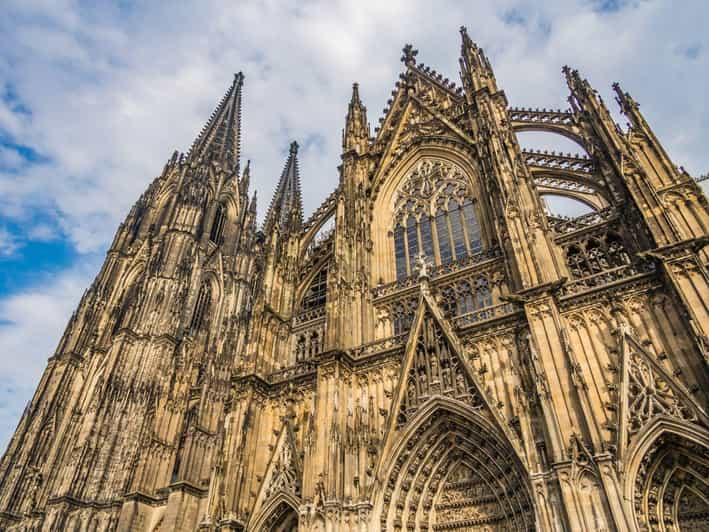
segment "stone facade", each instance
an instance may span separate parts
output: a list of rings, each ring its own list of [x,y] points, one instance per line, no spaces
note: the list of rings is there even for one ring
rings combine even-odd
[[[484,54],[461,29],[461,88],[415,60],[416,49],[404,47],[402,72],[373,137],[355,84],[345,121],[339,185],[310,218],[304,220],[295,142],[262,226],[257,226],[255,194],[249,193],[249,166],[240,167],[240,116],[243,76],[239,74],[187,155],[175,153],[120,226],[100,273],[81,299],[0,464],[0,525],[4,531],[374,531],[378,530],[559,531],[705,530],[709,519],[709,421],[707,413],[709,342],[708,203],[692,177],[671,162],[630,95],[614,87],[629,130],[616,126],[602,100],[577,71],[563,68],[570,92],[569,110],[511,109]],[[536,129],[563,135],[582,145],[588,156],[522,151],[514,132]],[[593,213],[568,220],[545,212],[544,193],[576,198],[593,208]]]

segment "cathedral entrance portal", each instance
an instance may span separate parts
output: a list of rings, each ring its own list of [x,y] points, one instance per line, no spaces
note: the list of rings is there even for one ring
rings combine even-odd
[[[435,397],[420,413],[403,435],[385,481],[383,492],[383,506],[380,525],[382,530],[413,529],[417,530],[514,531],[527,531],[535,529],[534,511],[526,474],[513,449],[483,416],[457,401]]]
[[[276,508],[266,521],[264,523],[262,528],[259,528],[259,531],[263,530],[265,532],[297,532],[298,528],[298,517],[297,512],[288,504],[283,502],[276,507]]]
[[[639,529],[651,531],[683,532],[706,531],[709,520],[709,449],[706,445],[706,439],[687,437],[671,431],[662,431],[639,453],[637,471],[634,476],[631,501]]]

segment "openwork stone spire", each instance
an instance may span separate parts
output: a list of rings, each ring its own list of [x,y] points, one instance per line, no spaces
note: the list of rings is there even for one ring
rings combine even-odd
[[[244,77],[240,71],[235,76],[232,84],[196,140],[190,150],[190,158],[213,160],[222,163],[225,168],[236,171],[239,163],[242,88]]]
[[[369,125],[367,121],[366,108],[360,100],[358,83],[353,83],[352,94],[348,109],[345,129],[343,133],[343,150],[348,151],[354,149],[361,153],[366,150],[369,137]]]
[[[297,142],[293,141],[290,146],[289,155],[267,214],[264,227],[267,234],[277,227],[298,230],[302,227],[303,219],[303,207],[297,156],[298,148]]]
[[[469,90],[478,90],[483,87],[487,86],[491,92],[495,92],[497,88],[495,79],[491,65],[482,48],[479,47],[469,36],[465,26],[461,26],[460,30],[462,42],[461,43],[461,56],[460,63],[463,82]]]

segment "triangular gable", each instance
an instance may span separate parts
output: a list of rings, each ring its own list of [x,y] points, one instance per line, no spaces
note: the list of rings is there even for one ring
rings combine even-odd
[[[282,492],[288,493],[296,497],[300,497],[301,492],[302,467],[295,443],[295,438],[291,427],[288,423],[284,422],[265,473],[252,515],[257,515],[260,509],[273,497]]]
[[[399,156],[415,142],[423,138],[440,137],[447,137],[459,140],[468,145],[474,144],[474,140],[447,117],[430,106],[417,96],[404,94],[400,97],[406,100],[403,109],[395,114],[389,114],[382,129],[386,128],[391,132],[380,140],[384,145],[382,149],[382,155],[379,166],[379,174],[388,167],[389,162],[394,158]],[[374,180],[379,179],[376,174]]]
[[[668,372],[628,331],[627,327],[621,327],[620,340],[620,374],[617,442],[619,463],[637,434],[658,416],[665,416],[709,426],[707,415],[681,382]]]
[[[524,463],[522,447],[517,435],[509,428],[502,415],[489,400],[471,365],[464,359],[461,343],[444,317],[442,312],[426,287],[422,286],[417,313],[410,332],[397,386],[389,414],[386,438],[408,423],[422,406],[435,397],[449,397],[466,403],[490,420],[507,438]]]
[[[392,93],[392,97],[387,103],[387,107],[384,111],[384,115],[380,120],[381,126],[375,139],[375,143],[386,144],[393,124],[402,115],[398,110],[402,108],[402,101],[410,95],[409,89],[413,87],[416,91],[416,99],[420,102],[425,101],[431,109],[435,108],[447,114],[455,115],[457,108],[465,103],[461,89],[453,86],[448,82],[426,67],[420,68],[412,64],[408,64],[406,72],[400,75],[400,81],[396,83],[396,88]]]

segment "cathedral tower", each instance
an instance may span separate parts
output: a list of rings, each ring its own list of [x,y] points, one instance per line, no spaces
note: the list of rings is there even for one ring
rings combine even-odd
[[[554,110],[510,107],[485,53],[461,27],[460,87],[420,62],[412,45],[403,48],[401,73],[377,127],[372,131],[356,82],[345,113],[338,186],[307,219],[303,212],[297,142],[293,142],[263,224],[258,228],[249,163],[241,171],[240,116],[243,76],[239,73],[187,155],[175,153],[120,226],[101,271],[80,302],[0,463],[0,527],[5,530],[134,531],[344,531],[461,530],[570,531],[699,530],[709,520],[709,369],[709,280],[706,251],[709,205],[694,179],[672,162],[633,98],[616,84],[613,89],[630,129],[618,127],[600,96],[577,71],[564,66],[570,108]],[[583,156],[521,149],[515,133],[529,130],[561,135],[579,144]],[[545,199],[557,195],[584,204],[589,213],[571,218],[550,213]]]

